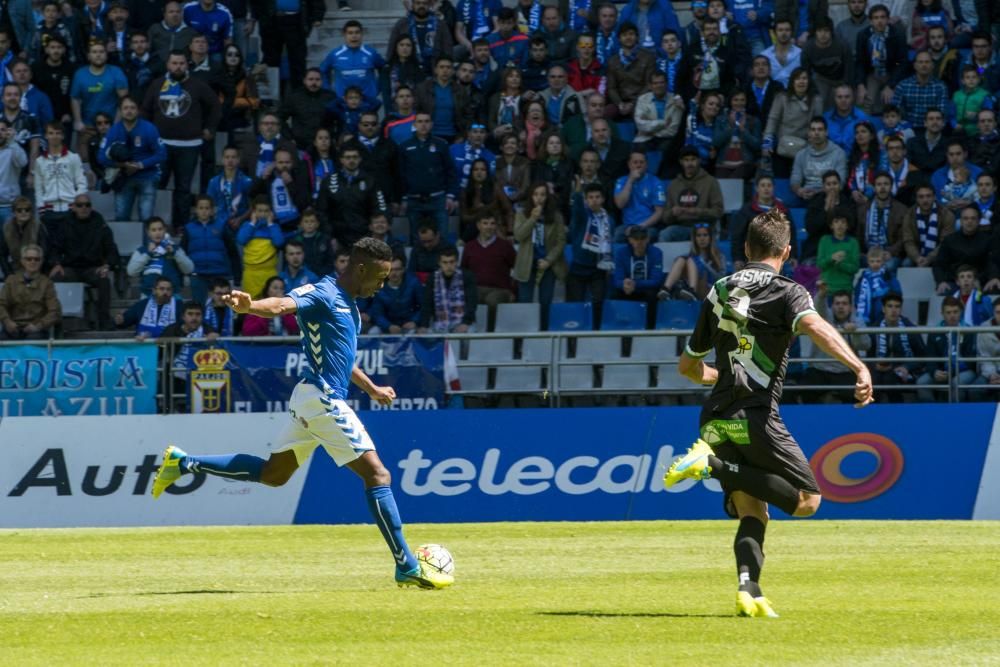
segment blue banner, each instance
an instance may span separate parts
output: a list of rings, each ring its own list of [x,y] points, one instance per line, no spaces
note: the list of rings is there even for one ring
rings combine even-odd
[[[189,386],[192,412],[284,412],[294,387],[300,380],[308,362],[299,345],[224,342],[215,344],[189,344],[180,350],[175,363],[192,371]],[[445,398],[443,374],[444,342],[439,339],[400,337],[396,338],[363,338],[359,340],[357,364],[376,384],[395,388],[397,399],[389,410],[433,410],[443,406]],[[356,387],[352,386],[348,399],[355,410],[381,409]]]
[[[125,345],[97,345],[63,346],[21,345],[0,347],[0,417],[25,416],[100,415],[156,414],[156,401],[158,348],[154,345]]]
[[[393,477],[393,485],[404,519],[413,522],[456,522],[542,520],[724,519],[722,491],[716,481],[685,481],[666,492],[661,477],[675,456],[684,452],[697,435],[699,408],[592,409],[455,411],[365,415],[365,423]],[[791,406],[782,410],[786,424],[809,460],[825,497],[817,517],[835,519],[970,519],[997,409],[994,404],[946,405],[876,405],[859,411],[850,406]],[[356,485],[342,483],[347,471],[340,471],[319,449],[312,460],[295,519],[297,523],[356,523],[370,520]],[[942,454],[950,464],[942,472]]]

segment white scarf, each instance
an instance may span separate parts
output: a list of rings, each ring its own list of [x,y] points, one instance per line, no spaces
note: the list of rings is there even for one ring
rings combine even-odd
[[[146,333],[153,337],[158,337],[166,327],[176,322],[176,299],[171,298],[169,302],[161,307],[159,306],[154,298],[150,297],[147,302],[144,311],[137,328],[137,333]]]

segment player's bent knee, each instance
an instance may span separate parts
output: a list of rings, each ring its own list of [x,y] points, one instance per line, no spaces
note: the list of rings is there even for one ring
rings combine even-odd
[[[299,467],[293,453],[291,456],[282,455],[280,456],[274,456],[265,463],[261,471],[260,482],[271,487],[279,487],[285,485]]]
[[[387,468],[380,466],[372,470],[369,480],[369,486],[389,486],[391,483],[391,475]]]
[[[808,517],[812,516],[818,511],[822,498],[821,494],[812,494],[804,492],[800,492],[800,496],[798,505],[794,513],[794,517]]]

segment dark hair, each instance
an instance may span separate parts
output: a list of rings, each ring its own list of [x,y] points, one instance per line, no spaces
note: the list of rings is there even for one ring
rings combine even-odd
[[[880,178],[888,178],[891,182],[893,179],[892,175],[888,171],[880,170],[874,174],[873,183]]]
[[[957,298],[951,295],[947,295],[942,300],[941,309],[942,315],[946,308],[952,307],[957,308],[961,311],[963,309],[963,305],[961,301]]]
[[[224,287],[231,290],[231,285],[228,279],[221,277],[215,277],[211,279],[209,285],[211,290],[214,291],[215,288],[220,287]]]
[[[270,209],[272,208],[271,202],[267,195],[258,195],[251,200],[251,209],[252,209],[258,206],[265,206]]]
[[[621,36],[623,34],[630,31],[638,34],[638,29],[635,23],[628,21],[624,21],[626,22],[621,23],[617,30],[617,35]]]
[[[833,22],[827,15],[823,15],[817,17],[814,21],[812,29],[812,33],[815,35],[819,30],[828,30],[832,32],[834,28]]]
[[[853,297],[850,291],[846,290],[838,290],[831,295],[831,302],[836,299],[840,297],[846,297],[849,303],[853,302]]]
[[[290,240],[285,242],[284,249],[286,250],[291,247],[296,247],[304,251],[305,247],[303,242],[298,240]]]
[[[300,219],[307,217],[314,217],[319,219],[319,214],[315,209],[311,207],[307,207],[301,212]]]
[[[710,16],[706,16],[702,21],[702,25],[703,29],[706,24],[713,24],[718,25],[720,24],[719,20],[715,18]]]
[[[438,233],[439,231],[437,223],[433,218],[425,218],[421,220],[418,226],[418,233],[428,230]]]
[[[868,17],[871,18],[876,12],[880,11],[886,13],[887,16],[891,15],[887,6],[883,4],[876,4],[869,8]]]
[[[894,292],[890,292],[883,297],[882,301],[884,305],[890,302],[893,302],[901,304],[903,303],[903,298],[901,294]]]
[[[824,129],[828,129],[828,121],[821,115],[817,115],[810,118],[809,125],[816,123],[823,124]]]
[[[992,44],[993,40],[991,33],[985,30],[978,30],[973,32],[970,39],[970,44],[977,39],[985,40],[990,44]]]
[[[201,314],[204,315],[204,307],[202,304],[195,301],[188,301],[183,304],[182,310],[182,314],[191,311],[197,311]]]
[[[853,169],[860,163],[864,154],[868,153],[870,168],[876,169],[880,162],[881,150],[881,143],[878,138],[877,132],[873,124],[869,121],[860,121],[855,126],[855,132],[858,127],[863,127],[868,130],[870,137],[868,145],[864,147],[860,147],[856,141],[852,141],[851,149],[848,159],[848,173],[853,173]]]
[[[148,218],[144,223],[144,226],[147,230],[152,224],[157,222],[166,226],[165,220],[159,216],[154,215]]]
[[[168,59],[175,56],[179,56],[183,58],[187,62],[188,55],[186,51],[181,49],[171,49],[168,54]]]
[[[127,101],[134,103],[138,107],[140,106],[139,102],[132,96],[127,94],[119,99],[118,104],[119,109]]]
[[[558,212],[558,206],[557,197],[549,193],[548,186],[544,181],[534,181],[526,190],[521,199],[525,212],[530,213],[534,205],[533,200],[533,193],[540,188],[545,188],[546,192],[546,199],[542,209],[542,220],[543,224],[547,225],[555,223]]]
[[[831,169],[824,172],[821,177],[821,182],[825,182],[827,178],[832,176],[837,178],[841,183],[843,179],[842,179],[838,171],[834,170],[835,169]]]
[[[259,294],[259,298],[266,298],[271,285],[277,281],[280,281],[284,286],[284,280],[279,276],[275,275],[268,278]]]
[[[456,248],[452,246],[445,246],[439,251],[438,256],[439,259],[449,257],[458,257],[458,252]]]
[[[583,192],[585,196],[593,192],[596,192],[604,196],[604,188],[598,183],[589,183],[583,187]]]
[[[956,269],[955,273],[956,277],[960,274],[966,272],[970,272],[975,273],[975,268],[968,264],[962,264]]]
[[[154,282],[154,288],[160,284],[160,283],[165,282],[169,284],[173,287],[173,283],[170,279],[166,277],[161,275],[161,276],[157,278]]]
[[[932,113],[932,112],[940,114],[944,117],[944,114],[942,110],[936,107],[930,107],[926,109],[925,114],[925,120],[927,115],[927,114]]]
[[[897,142],[905,148],[905,142],[901,136],[895,134],[887,137],[886,136],[885,143],[888,148],[888,144],[891,143]]]
[[[61,133],[65,136],[65,129],[62,123],[57,121],[51,121],[45,124],[45,130],[57,131]],[[6,123],[9,125],[11,123]],[[3,119],[6,121],[6,118]]]
[[[786,216],[778,208],[773,208],[768,212],[758,215],[751,220],[748,226],[746,240],[748,252],[748,259],[755,260],[780,257],[790,242],[791,226]]]
[[[786,18],[782,17],[783,18],[776,18],[773,22],[773,27],[776,29],[780,24],[787,23],[790,27],[794,28],[793,22],[790,18]]]
[[[454,65],[454,61],[452,57],[448,55],[440,55],[435,59],[433,64],[435,68],[442,62],[447,62]]]
[[[967,153],[966,144],[964,140],[956,136],[949,139],[946,144],[946,151],[953,146],[957,146],[961,148],[964,153]]]
[[[357,28],[363,30],[362,24],[357,20],[353,19],[345,22],[342,28],[342,33],[346,33],[346,30],[350,28]]]
[[[547,46],[546,38],[536,35],[530,39],[529,46],[537,46],[539,45],[543,46]]]
[[[922,15],[927,12],[933,13],[942,11],[942,5],[941,0],[931,0],[931,4],[929,7],[925,7],[920,1],[916,2],[914,10],[918,14]]]
[[[195,197],[194,201],[195,205],[203,201],[207,201],[214,209],[215,203],[211,197],[206,194],[200,194]]]
[[[959,219],[965,211],[970,210],[974,212],[977,220],[981,219],[982,213],[977,205],[971,204],[962,208],[959,214]]]

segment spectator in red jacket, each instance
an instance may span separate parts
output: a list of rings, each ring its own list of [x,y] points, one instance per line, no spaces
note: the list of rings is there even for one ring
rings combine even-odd
[[[489,308],[489,319],[493,320],[497,304],[514,302],[514,294],[511,289],[511,274],[516,258],[516,252],[510,242],[498,236],[497,231],[498,227],[496,213],[487,209],[480,213],[476,222],[476,226],[479,232],[478,237],[465,245],[461,264],[461,268],[472,272],[476,279],[478,302],[487,304]]]
[[[241,330],[241,336],[291,336],[299,334],[299,328],[294,314],[288,314],[271,318],[265,318],[248,313],[244,318]],[[255,298],[261,299],[270,297],[279,298],[286,296],[285,283],[279,276],[273,276],[266,281],[263,292]]]

